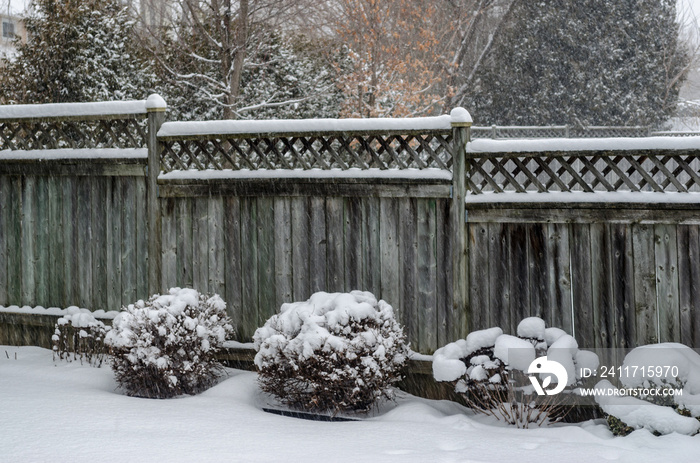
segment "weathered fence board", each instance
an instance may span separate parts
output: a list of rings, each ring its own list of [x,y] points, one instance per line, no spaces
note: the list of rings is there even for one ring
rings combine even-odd
[[[399,256],[400,260],[399,271],[400,291],[399,295],[398,310],[399,319],[403,326],[409,338],[417,342],[418,338],[418,320],[414,319],[408,308],[416,305],[415,292],[417,279],[416,268],[416,210],[415,201],[408,199],[400,199],[398,203],[399,225]]]
[[[275,198],[273,210],[274,214],[274,269],[275,273],[274,277],[276,284],[275,305],[279,307],[282,303],[286,302],[293,301],[293,280],[292,251],[291,206],[291,198]]]
[[[635,300],[633,316],[635,320],[635,336],[634,340],[637,345],[654,343],[658,341],[657,294],[655,262],[653,224],[636,224],[632,226],[633,240],[634,282]]]
[[[220,293],[228,302],[228,310],[237,326],[237,338],[243,341],[249,340],[256,328],[277,312],[282,303],[309,298],[315,284],[327,291],[371,290],[394,306],[401,321],[410,333],[415,348],[428,353],[438,347],[439,320],[437,307],[443,307],[443,317],[447,319],[448,295],[438,291],[438,281],[444,279],[443,268],[438,266],[438,236],[446,237],[448,222],[444,219],[450,206],[447,199],[427,199],[359,197],[348,198],[298,197],[205,197],[161,198],[164,287],[183,286],[182,276],[189,273],[171,270],[173,261],[201,275],[192,281],[192,286],[200,291]],[[176,211],[191,211],[192,220],[188,220]],[[212,284],[219,274],[222,280],[218,285]],[[187,249],[193,249],[183,257],[179,253]],[[348,260],[354,262],[349,270],[345,264]],[[183,230],[184,224],[190,224],[191,231]],[[201,227],[208,227],[209,232],[202,233]],[[370,254],[366,249],[369,245],[374,247]]]
[[[117,310],[122,306],[148,296],[145,286],[139,279],[144,279],[147,257],[142,244],[139,252],[139,242],[144,243],[144,224],[139,225],[138,211],[143,208],[143,177],[123,176],[108,177],[83,175],[74,177],[66,176],[31,175],[31,171],[22,176],[0,174],[0,192],[3,206],[0,215],[0,287],[0,305],[21,305],[52,307],[67,307],[73,305],[94,309]]]
[[[437,345],[442,346],[453,340],[458,339],[463,335],[461,327],[458,323],[459,317],[455,313],[458,309],[454,307],[452,294],[453,282],[452,278],[453,258],[452,252],[453,248],[450,232],[452,226],[449,203],[443,200],[438,200],[435,205],[436,211],[436,227],[435,234],[436,256],[436,293],[437,299],[436,303],[437,311]]]
[[[310,260],[310,250],[314,245],[311,236],[310,211],[309,198],[302,198],[296,197],[290,199],[290,248],[292,251],[290,256],[291,260],[290,264],[292,269],[292,297],[288,300],[300,301],[307,300],[312,293],[311,286],[311,278],[312,268]]]
[[[545,316],[548,322],[553,326],[559,327],[570,333],[573,332],[572,303],[572,294],[571,255],[570,251],[571,241],[568,224],[552,223],[548,225],[547,250],[547,255],[551,257],[551,265],[544,264],[543,267],[549,270],[548,281],[548,287],[550,306]],[[543,312],[548,309],[545,305]]]
[[[689,226],[682,225],[677,228],[678,246],[679,251],[687,250],[687,252],[678,252],[678,271],[679,277],[680,335],[681,343],[692,346],[697,345],[700,340],[700,267],[696,264],[700,259],[700,229],[697,225]]]
[[[551,326],[559,327],[575,335],[581,347],[624,348],[661,341],[683,342],[694,346],[698,337],[697,303],[700,284],[700,261],[697,257],[700,246],[699,225],[683,225],[681,216],[669,221],[663,211],[650,224],[632,221],[608,223],[599,221],[586,210],[579,210],[578,222],[570,223],[567,215],[559,216],[550,209],[550,223],[531,222],[542,212],[520,208],[513,212],[510,222],[502,222],[509,210],[485,208],[481,206],[470,211],[469,235],[470,239],[470,268],[473,273],[469,281],[471,317],[476,328],[499,326],[513,331],[521,317],[539,315]],[[527,266],[523,267],[523,247],[527,248]],[[692,211],[684,211],[686,220],[694,216]],[[530,301],[529,309],[520,301]],[[526,292],[522,281],[528,281]]]
[[[362,215],[361,223],[359,224],[362,234],[362,250],[361,248],[362,270],[361,279],[364,283],[364,289],[376,294],[380,293],[382,275],[380,263],[381,259],[380,214],[380,198],[369,197],[361,201]]]
[[[8,214],[11,207],[0,207],[0,301],[8,301],[8,274],[9,260],[8,245],[9,225]],[[9,182],[0,179],[0,198],[5,198],[5,201],[9,200],[10,196],[10,186]]]
[[[655,252],[657,272],[658,304],[660,342],[672,342],[680,340],[680,318],[678,292],[678,255],[676,227],[668,224],[656,224],[655,229]]]

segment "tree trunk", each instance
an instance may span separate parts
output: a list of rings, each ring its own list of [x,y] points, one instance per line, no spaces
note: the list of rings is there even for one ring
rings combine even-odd
[[[234,119],[236,115],[233,109],[240,93],[240,85],[246,53],[246,43],[248,39],[249,29],[248,24],[249,0],[241,0],[239,5],[238,18],[236,25],[232,67],[229,65],[227,72],[229,76],[229,92],[226,99],[223,115],[224,119]],[[232,22],[227,17],[227,27],[233,26]],[[231,0],[227,0],[229,5]]]

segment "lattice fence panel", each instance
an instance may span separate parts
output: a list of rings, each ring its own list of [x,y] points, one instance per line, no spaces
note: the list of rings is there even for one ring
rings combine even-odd
[[[31,120],[21,121],[0,121],[0,150],[31,150],[73,148],[124,148],[145,147],[147,142],[146,129],[146,118],[141,119],[67,120],[35,121]]]
[[[467,182],[471,194],[515,192],[614,192],[618,191],[637,192],[700,192],[700,152],[667,153],[641,153],[617,154],[606,153],[572,154],[560,153],[554,156],[520,155],[492,155],[467,158],[468,177]]]
[[[429,168],[450,169],[452,165],[450,146],[452,136],[450,131],[420,134],[334,134],[244,138],[236,137],[222,137],[214,139],[170,139],[160,140],[161,150],[161,166],[164,173],[175,170],[274,169],[340,169],[345,170],[351,168],[403,169],[410,168],[422,169]]]

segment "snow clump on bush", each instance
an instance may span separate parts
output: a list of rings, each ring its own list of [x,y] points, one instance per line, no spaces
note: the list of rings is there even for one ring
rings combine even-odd
[[[113,321],[113,328],[106,337],[106,343],[111,349],[113,370],[118,384],[131,396],[154,398],[168,398],[183,394],[197,394],[215,383],[222,369],[215,356],[226,339],[232,334],[233,330],[225,310],[226,304],[218,295],[209,297],[191,289],[172,288],[167,295],[154,295],[147,302],[139,301],[126,307]]]
[[[597,402],[606,414],[609,427],[614,435],[626,435],[637,429],[646,429],[657,435],[663,435],[675,432],[682,434],[692,435],[700,433],[700,354],[689,347],[678,343],[661,343],[637,347],[629,352],[617,372],[624,389],[618,389],[606,379],[601,381],[594,387],[601,392],[595,396]]]
[[[256,353],[255,362],[259,372],[259,382],[262,390],[275,396],[287,405],[305,410],[318,412],[367,411],[380,397],[392,398],[391,384],[401,379],[401,371],[407,359],[408,351],[403,330],[395,318],[392,307],[369,292],[354,291],[350,293],[315,293],[308,301],[283,304],[280,313],[270,318],[254,335]]]
[[[58,319],[52,339],[54,358],[67,361],[76,360],[84,361],[93,366],[101,366],[106,354],[105,337],[110,328],[101,321],[96,319],[89,310],[71,306],[66,309],[66,314]]]
[[[563,365],[567,373],[566,391],[570,393],[584,382],[582,375],[584,369],[596,370],[599,362],[597,355],[589,351],[579,350],[576,340],[559,328],[546,328],[545,322],[536,316],[522,319],[517,328],[517,336],[504,334],[502,329],[498,327],[471,332],[465,339],[453,342],[437,350],[433,356],[433,376],[436,381],[452,382],[457,393],[461,394],[468,406],[479,412],[487,414],[514,426],[526,428],[531,422],[539,425],[560,420],[565,411],[550,396],[538,397],[528,374],[528,370],[535,358],[546,357]],[[537,376],[544,386],[557,384],[557,375],[541,374]]]

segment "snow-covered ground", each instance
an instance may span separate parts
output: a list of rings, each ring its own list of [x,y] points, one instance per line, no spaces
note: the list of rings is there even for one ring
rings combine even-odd
[[[187,462],[401,462],[538,462],[697,462],[700,451],[700,436],[690,437],[674,434],[658,438],[641,429],[624,438],[613,438],[605,425],[598,422],[525,430],[502,427],[470,413],[455,403],[430,401],[400,393],[397,404],[387,406],[376,416],[360,422],[321,423],[273,415],[262,411],[254,373],[229,369],[229,378],[199,396],[162,400],[130,398],[118,392],[109,367],[97,369],[77,363],[53,362],[51,351],[39,348],[0,346],[0,462]]]

